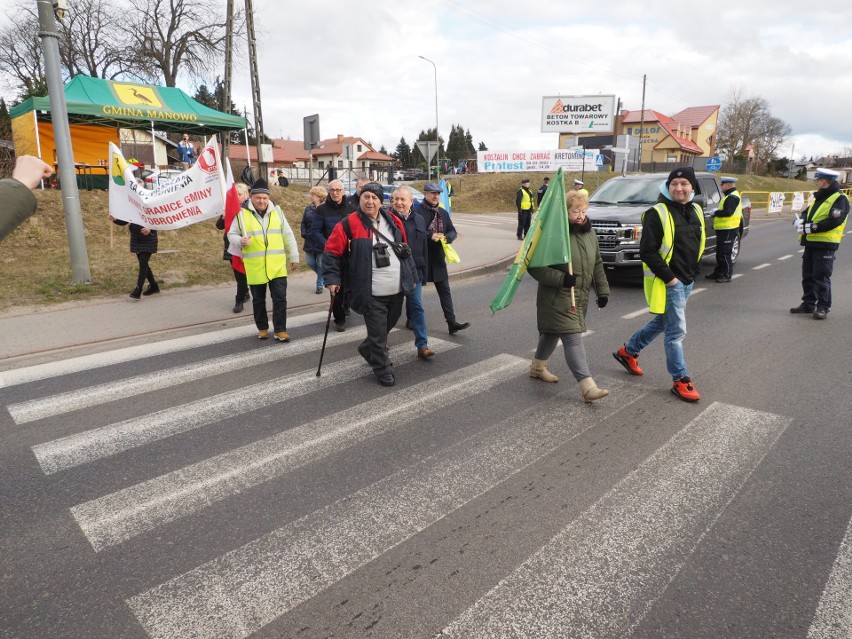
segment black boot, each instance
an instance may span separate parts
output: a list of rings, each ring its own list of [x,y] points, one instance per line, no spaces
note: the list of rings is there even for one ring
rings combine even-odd
[[[130,298],[137,300],[141,299],[142,292],[142,288],[141,287],[137,287],[133,289],[133,290],[129,295]]]
[[[243,312],[244,308],[244,303],[242,299],[237,299],[237,300],[233,308],[233,313],[239,313]]]
[[[460,323],[456,321],[448,322],[449,333],[452,335],[456,333],[469,327],[470,326],[469,322]]]
[[[160,289],[157,283],[156,282],[149,284],[147,288],[142,294],[146,296],[154,295],[155,294],[160,293]]]

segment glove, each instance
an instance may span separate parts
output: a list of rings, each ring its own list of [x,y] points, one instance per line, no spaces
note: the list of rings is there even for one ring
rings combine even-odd
[[[597,304],[598,308],[603,308],[607,306],[608,302],[608,296],[599,296],[597,299]]]
[[[800,234],[803,234],[804,232],[803,228],[804,224],[801,218],[797,217],[796,218],[793,223],[795,231]]]
[[[576,275],[565,273],[563,276],[563,288],[569,288],[575,286],[576,282]]]
[[[806,235],[810,233],[816,232],[815,231],[816,224],[812,224],[808,223],[809,224],[803,224],[802,233]]]

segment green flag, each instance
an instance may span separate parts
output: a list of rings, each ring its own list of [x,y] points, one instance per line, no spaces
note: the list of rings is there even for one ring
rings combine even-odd
[[[541,203],[538,211],[534,216],[525,240],[516,257],[514,262],[501,287],[490,306],[493,313],[503,309],[510,305],[520,281],[528,267],[535,267],[569,263],[571,258],[564,179],[562,167],[554,177]]]

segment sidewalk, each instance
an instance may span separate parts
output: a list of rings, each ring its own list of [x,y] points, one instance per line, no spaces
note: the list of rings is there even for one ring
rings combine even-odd
[[[88,352],[113,348],[117,339],[123,347],[150,341],[152,335],[167,332],[171,335],[189,334],[239,325],[253,325],[250,302],[242,314],[232,313],[236,285],[232,282],[221,286],[183,289],[166,289],[160,294],[136,302],[126,297],[87,302],[67,307],[48,307],[26,314],[10,313],[0,318],[0,370],[14,369],[22,358],[36,357],[42,361],[50,361],[61,352],[85,347]],[[454,244],[461,257],[462,263],[450,265],[450,278],[454,281],[504,269],[514,258],[520,245],[515,236],[516,218],[514,213],[489,215],[453,214],[453,220],[460,235]],[[311,272],[302,272],[288,278],[288,316],[298,315],[308,309],[315,311],[328,308],[328,294],[316,295],[315,290],[315,275]],[[268,298],[267,307],[271,312],[271,302]]]

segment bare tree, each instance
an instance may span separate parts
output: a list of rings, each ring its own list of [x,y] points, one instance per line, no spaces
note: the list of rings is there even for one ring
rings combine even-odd
[[[747,146],[752,145],[758,162],[765,163],[769,161],[791,132],[791,127],[777,117],[772,116],[768,102],[765,98],[752,96],[744,97],[741,88],[733,88],[729,101],[721,110],[717,140],[717,148],[731,157],[745,154]]]
[[[114,79],[120,76],[133,75],[141,79],[147,74],[140,72],[138,59],[126,45],[126,24],[123,17],[125,12],[113,2],[106,0],[77,0],[70,6],[65,18],[59,25],[63,36],[60,49],[63,64],[69,77],[81,74],[107,79]]]
[[[174,87],[181,72],[197,78],[208,76],[221,60],[223,55],[225,31],[225,20],[224,13],[218,3],[211,0],[128,0],[133,9],[130,15],[133,24],[127,26],[135,39],[135,50],[140,59],[150,61],[158,77],[167,86]]]
[[[39,30],[37,14],[31,8],[20,3],[10,11],[8,22],[0,29],[0,75],[3,75],[7,88],[19,90],[21,99],[34,95],[43,95],[42,90],[46,88],[43,66],[42,44],[38,34]]]

